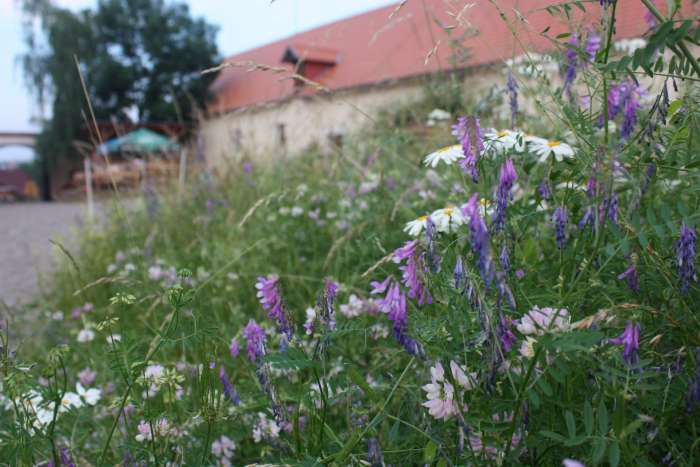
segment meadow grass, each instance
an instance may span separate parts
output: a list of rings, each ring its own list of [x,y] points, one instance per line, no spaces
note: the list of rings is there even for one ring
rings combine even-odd
[[[112,216],[106,226],[83,230],[79,247],[52,278],[52,293],[39,304],[43,318],[31,323],[31,339],[8,342],[11,332],[3,336],[1,455],[9,464],[144,465],[238,465],[270,463],[296,465],[597,465],[694,465],[698,455],[696,416],[700,399],[695,232],[698,216],[698,92],[690,80],[673,99],[647,92],[625,76],[611,77],[590,65],[579,69],[577,93],[591,96],[585,103],[545,79],[518,78],[522,95],[538,98],[528,109],[513,109],[520,130],[490,131],[508,126],[514,86],[500,83],[493,99],[467,101],[452,88],[432,87],[424,102],[390,112],[331,152],[313,148],[285,162],[236,167],[217,180],[202,170],[183,191],[147,199],[144,208]],[[423,123],[435,106],[469,116],[427,127]],[[609,59],[602,48],[597,61]]]

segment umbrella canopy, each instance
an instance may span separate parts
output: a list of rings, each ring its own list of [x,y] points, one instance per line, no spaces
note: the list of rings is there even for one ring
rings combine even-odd
[[[120,152],[136,152],[141,153],[163,151],[171,151],[179,149],[179,145],[170,139],[160,134],[144,128],[142,128],[122,136],[108,141],[100,146],[99,152],[103,154],[108,154]]]

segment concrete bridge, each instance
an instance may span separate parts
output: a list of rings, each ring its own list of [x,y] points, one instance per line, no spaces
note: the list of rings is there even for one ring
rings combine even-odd
[[[4,147],[11,146],[23,146],[28,147],[33,149],[35,146],[38,133],[24,132],[0,132],[0,150]]]

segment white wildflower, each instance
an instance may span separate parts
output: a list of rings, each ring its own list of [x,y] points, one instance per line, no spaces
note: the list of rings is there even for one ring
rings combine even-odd
[[[93,341],[95,337],[95,334],[93,330],[88,328],[83,328],[85,329],[80,330],[77,336],[77,341],[81,343],[85,343]]]
[[[425,166],[429,166],[434,168],[441,162],[447,165],[451,165],[456,161],[465,157],[461,145],[453,145],[441,148],[431,153],[425,158],[424,163]]]

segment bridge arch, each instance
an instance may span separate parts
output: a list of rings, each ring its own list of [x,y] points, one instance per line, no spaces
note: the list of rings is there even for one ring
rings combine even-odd
[[[22,146],[34,149],[36,145],[36,141],[39,133],[23,132],[0,132],[0,149],[10,146]]]

